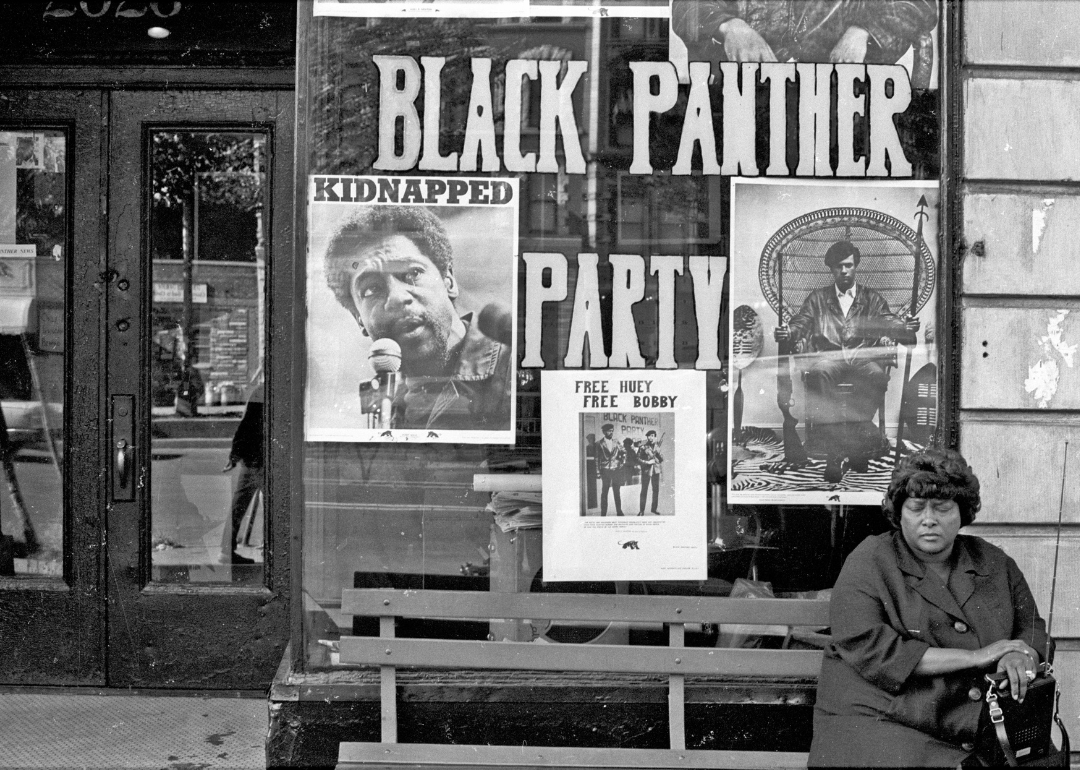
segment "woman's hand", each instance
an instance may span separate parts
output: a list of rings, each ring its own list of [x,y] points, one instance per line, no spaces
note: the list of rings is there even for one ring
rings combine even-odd
[[[1027,670],[1034,671],[1038,662],[1038,656],[1035,650],[1021,640],[1001,640],[975,651],[966,649],[930,647],[926,650],[914,670],[915,674],[923,676],[933,676],[971,669],[985,669],[997,663],[999,672],[1015,671],[1019,660],[1019,678],[1024,680],[1024,690],[1029,679],[1026,675]],[[1013,693],[1019,693],[1019,682],[1010,680]]]
[[[1032,652],[1030,647],[1020,640],[1000,640],[980,649],[975,652],[977,667],[982,668],[988,667],[996,663],[1007,654],[1017,652],[1027,655]]]
[[[1008,676],[1010,692],[1013,698],[1019,702],[1023,702],[1029,683],[1035,679],[1035,665],[1032,658],[1024,651],[1016,651],[1007,653],[998,660],[997,673],[1004,673]]]

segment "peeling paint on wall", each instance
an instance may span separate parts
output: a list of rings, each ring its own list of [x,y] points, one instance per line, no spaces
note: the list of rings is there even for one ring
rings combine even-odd
[[[1048,336],[1039,340],[1045,346],[1047,341],[1051,344],[1054,349],[1060,354],[1070,368],[1073,366],[1073,358],[1079,345],[1068,345],[1062,340],[1063,332],[1062,327],[1065,319],[1071,311],[1065,310],[1059,310],[1057,316],[1051,319],[1048,325]]]
[[[1050,210],[1055,205],[1055,199],[1043,199],[1041,208],[1034,208],[1032,211],[1032,253],[1037,254],[1039,250]]]
[[[1058,310],[1056,314],[1049,319],[1047,326],[1047,334],[1038,339],[1044,358],[1029,367],[1029,374],[1024,384],[1025,391],[1033,396],[1040,408],[1047,408],[1057,391],[1060,375],[1060,368],[1055,358],[1055,352],[1069,368],[1073,367],[1075,354],[1080,345],[1067,343],[1063,337],[1063,324],[1070,310]]]
[[[1047,408],[1057,389],[1059,377],[1059,368],[1056,362],[1052,360],[1043,360],[1029,367],[1029,375],[1024,384],[1025,390],[1035,398],[1040,408]]]

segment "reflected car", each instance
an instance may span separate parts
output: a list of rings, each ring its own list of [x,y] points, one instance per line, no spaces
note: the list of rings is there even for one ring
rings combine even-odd
[[[32,449],[49,450],[46,432],[46,420],[55,440],[58,444],[62,439],[63,421],[63,404],[55,402],[44,403],[37,401],[15,400],[0,401],[9,441],[14,452],[25,448]]]

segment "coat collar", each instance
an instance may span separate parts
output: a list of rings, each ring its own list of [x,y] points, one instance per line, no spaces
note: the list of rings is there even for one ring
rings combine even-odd
[[[500,343],[485,336],[473,321],[473,313],[467,313],[460,317],[466,328],[466,333],[456,355],[448,362],[445,374],[441,376],[406,376],[406,380],[410,387],[425,387],[433,384],[440,386],[452,381],[475,382],[489,379],[495,375],[500,354],[505,346]]]
[[[456,380],[471,381],[483,380],[492,377],[495,373],[500,353],[504,345],[484,335],[473,321],[472,313],[467,313],[460,317],[466,327],[466,334],[451,377]]]
[[[821,289],[824,295],[825,301],[833,311],[842,314],[836,287],[834,282]],[[868,303],[868,298],[866,286],[858,282],[853,283],[854,299],[851,309],[861,308]]]
[[[926,565],[914,555],[904,539],[902,532],[898,531],[893,532],[892,543],[899,568],[905,575],[906,582],[927,601],[953,616],[966,620],[962,608],[974,592],[976,576],[987,576],[988,570],[972,552],[970,539],[963,535],[957,535],[952,556],[953,567],[947,589],[933,573],[928,573]]]

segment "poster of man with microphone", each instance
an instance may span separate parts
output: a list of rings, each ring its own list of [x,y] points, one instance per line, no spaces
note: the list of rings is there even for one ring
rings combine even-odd
[[[513,443],[515,414],[516,264],[518,214],[517,179],[402,177],[314,177],[309,180],[308,215],[309,232],[307,341],[306,440],[352,442]]]

